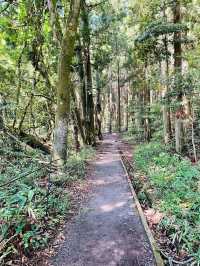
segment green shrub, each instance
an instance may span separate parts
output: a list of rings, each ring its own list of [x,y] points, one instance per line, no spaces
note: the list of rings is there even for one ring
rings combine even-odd
[[[194,165],[188,160],[180,157],[179,155],[171,154],[169,147],[167,147],[158,142],[151,142],[153,143],[139,145],[134,152],[134,158],[136,170],[141,173],[147,175],[149,182],[149,186],[153,187],[154,193],[153,207],[159,210],[165,214],[165,218],[161,222],[160,227],[166,232],[172,243],[176,243],[177,251],[182,249],[195,257],[198,262],[200,262],[200,252],[199,248],[200,244],[200,189],[197,184],[200,184],[200,170],[199,165]],[[142,201],[146,199],[141,191],[138,197],[142,197]]]
[[[15,147],[5,150],[0,149],[0,156],[2,156],[2,164],[0,170],[0,186],[10,181],[16,176],[26,173],[33,172],[25,177],[15,180],[6,186],[0,187],[0,232],[2,244],[0,252],[0,264],[4,262],[8,256],[14,257],[19,255],[22,250],[26,255],[35,250],[46,246],[57,225],[63,220],[70,207],[70,199],[63,185],[75,180],[83,178],[85,174],[86,161],[92,155],[94,155],[94,150],[89,148],[82,149],[80,153],[71,155],[66,165],[63,173],[56,174],[52,174],[48,183],[48,175],[47,166],[40,164],[40,161],[49,160],[37,152],[33,153],[25,151]]]

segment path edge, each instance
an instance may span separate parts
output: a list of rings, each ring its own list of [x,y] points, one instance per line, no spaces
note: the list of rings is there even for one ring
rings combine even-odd
[[[128,182],[131,193],[135,202],[136,207],[138,211],[140,218],[141,221],[145,230],[147,236],[149,240],[153,253],[156,263],[157,266],[164,266],[164,263],[161,257],[159,250],[157,246],[157,244],[154,238],[148,225],[145,217],[141,206],[136,194],[136,192],[135,192],[132,184],[129,178],[129,176],[126,168],[121,158],[120,159],[121,163],[123,168],[124,169],[126,178]]]

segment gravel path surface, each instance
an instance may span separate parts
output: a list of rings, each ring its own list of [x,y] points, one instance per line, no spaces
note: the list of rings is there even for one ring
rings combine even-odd
[[[155,262],[149,242],[139,217],[137,210],[134,205],[132,197],[119,156],[117,136],[113,134],[105,137],[98,150],[97,157],[93,163],[94,168],[89,179],[91,183],[91,190],[87,200],[83,205],[78,216],[73,219],[70,223],[66,225],[65,232],[65,240],[57,255],[53,259],[53,266],[63,266],[67,265],[72,266],[126,266],[156,266]]]

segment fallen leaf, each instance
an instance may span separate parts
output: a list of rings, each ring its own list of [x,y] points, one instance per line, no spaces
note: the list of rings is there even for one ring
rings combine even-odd
[[[157,211],[152,208],[145,210],[144,213],[146,217],[150,227],[151,229],[153,225],[155,225],[159,224],[162,219],[163,219],[164,215],[165,214],[160,213],[162,212]]]

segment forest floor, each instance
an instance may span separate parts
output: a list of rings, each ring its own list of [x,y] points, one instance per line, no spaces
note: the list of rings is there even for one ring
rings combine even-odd
[[[110,135],[106,135],[104,139],[98,147],[96,158],[90,163],[92,168],[88,177],[90,188],[88,192],[87,199],[83,202],[78,215],[74,216],[72,220],[66,224],[64,233],[65,239],[56,256],[52,259],[51,264],[58,266],[66,265],[71,266],[92,266],[105,265],[132,266],[155,265],[153,253],[133,200],[125,174],[124,170],[121,163],[119,150],[122,144],[117,135],[114,134]]]

